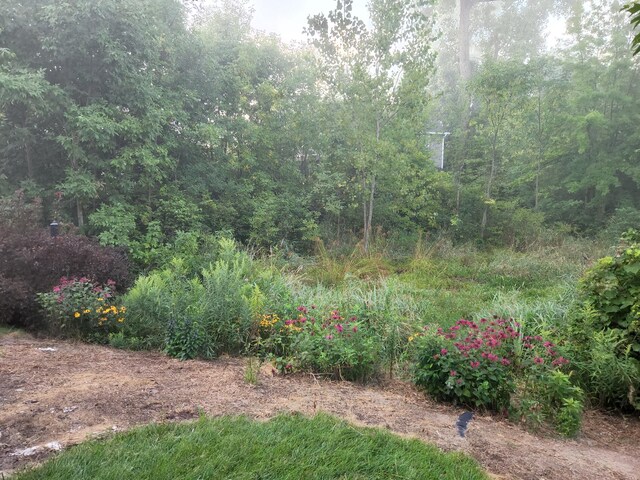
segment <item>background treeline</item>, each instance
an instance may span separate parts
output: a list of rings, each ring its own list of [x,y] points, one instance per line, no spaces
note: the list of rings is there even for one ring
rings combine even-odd
[[[456,240],[525,247],[573,233],[593,235],[608,227],[611,239],[640,220],[639,95],[638,63],[630,56],[631,29],[617,1],[560,2],[519,0],[471,2],[469,24],[463,33],[455,1],[370,1],[371,22],[365,24],[351,15],[351,1],[339,2],[331,14],[311,17],[306,27],[310,45],[293,47],[251,29],[249,7],[242,1],[226,0],[204,7],[200,1],[184,5],[175,0],[92,0],[1,2],[0,18],[0,194],[10,196],[19,188],[24,199],[41,198],[47,222],[55,218],[98,237],[103,244],[126,247],[140,265],[153,262],[153,250],[172,240],[178,231],[230,231],[239,240],[265,246],[278,244],[304,251],[317,236],[330,243],[362,241],[365,249],[380,233],[407,239],[419,232],[446,233]],[[441,140],[427,131],[448,131],[444,172],[435,168],[426,143]],[[560,47],[550,48],[546,40],[549,20],[565,19],[568,31]],[[466,36],[473,48],[461,69],[460,39]]]

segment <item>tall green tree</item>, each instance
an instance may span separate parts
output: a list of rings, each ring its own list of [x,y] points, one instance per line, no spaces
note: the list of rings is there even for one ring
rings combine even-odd
[[[321,70],[332,100],[341,106],[344,112],[341,119],[350,136],[352,164],[360,185],[363,225],[363,248],[367,252],[370,244],[376,190],[381,174],[393,159],[388,130],[403,104],[410,103],[416,107],[412,113],[420,115],[426,96],[426,85],[432,67],[431,36],[431,20],[426,15],[427,1],[392,2],[387,0],[375,0],[370,3],[371,27],[353,15],[351,0],[339,1],[329,15],[319,14],[310,18],[307,33],[320,54]]]

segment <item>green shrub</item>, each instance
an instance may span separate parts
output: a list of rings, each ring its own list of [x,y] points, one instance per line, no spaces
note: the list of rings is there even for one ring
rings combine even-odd
[[[202,306],[202,322],[207,335],[215,350],[230,353],[237,353],[242,351],[248,343],[252,327],[252,315],[249,300],[254,290],[254,284],[249,282],[247,277],[248,267],[241,261],[235,261],[231,264],[224,260],[218,260],[214,266],[202,271],[204,292],[200,302]]]
[[[286,374],[296,371],[308,371],[346,380],[366,380],[376,373],[380,362],[380,341],[371,328],[352,315],[343,317],[337,309],[323,315],[314,307],[298,306],[296,315],[284,320],[276,315],[265,315],[260,322],[259,336],[255,346],[260,354],[275,360],[277,367]]]
[[[153,272],[148,275],[138,277],[133,286],[123,298],[123,302],[127,309],[127,321],[123,329],[123,335],[128,338],[136,338],[140,340],[140,344],[143,348],[154,349],[159,349],[163,348],[166,334],[166,330],[173,303],[171,288],[174,284],[169,271],[163,272]]]
[[[571,358],[576,380],[583,389],[586,396],[592,405],[608,408],[625,409],[633,408],[640,409],[640,402],[637,396],[640,386],[640,362],[633,356],[625,334],[619,329],[601,329],[598,314],[588,307],[575,314],[566,333],[567,339],[564,349]]]
[[[611,328],[620,330],[625,336],[634,357],[640,359],[640,232],[631,230],[623,235],[622,242],[615,256],[610,256],[600,259],[592,268],[587,271],[581,281],[581,289],[586,298],[586,302],[594,308],[601,329]]]
[[[548,419],[572,435],[568,410],[563,414],[561,426],[557,417],[564,409],[577,408],[581,398],[581,390],[572,385],[568,376],[558,370],[569,362],[559,354],[555,345],[539,336],[522,336],[520,324],[510,319],[495,318],[490,320],[481,319],[478,323],[462,319],[447,330],[439,328],[434,332],[428,329],[409,338],[418,345],[418,360],[414,374],[414,382],[436,398],[476,408],[486,408],[499,411],[509,409],[518,416],[525,414],[528,420],[535,418],[538,424]],[[565,406],[565,400],[571,400],[571,407]]]
[[[460,320],[446,331],[439,327],[436,332],[428,331],[417,340],[420,345],[419,357],[415,372],[415,383],[436,398],[475,407],[501,410],[509,406],[510,397],[516,388],[513,369],[515,344],[519,339],[519,334],[516,329],[517,325],[503,319],[488,320],[482,319],[479,324],[465,320]]]
[[[519,382],[516,394],[511,399],[511,413],[531,426],[536,427],[544,422],[548,422],[555,426],[556,430],[564,436],[573,437],[580,431],[583,407],[583,393],[581,388],[573,384],[569,375],[559,370],[537,369],[523,372],[523,379]]]
[[[149,348],[162,348],[169,354],[179,358],[210,357],[224,353],[237,354],[245,351],[257,331],[261,315],[268,309],[283,308],[282,304],[290,298],[290,291],[279,272],[254,260],[231,239],[219,236],[209,252],[202,256],[196,238],[189,234],[179,235],[179,249],[183,255],[175,257],[162,269],[140,277],[125,298],[130,318],[124,330],[124,337],[136,340],[137,345]],[[205,267],[194,273],[195,268],[206,259],[214,260]]]

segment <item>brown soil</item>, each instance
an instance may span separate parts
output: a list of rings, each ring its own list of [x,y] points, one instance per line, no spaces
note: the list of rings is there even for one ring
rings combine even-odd
[[[52,453],[45,449],[29,457],[12,455],[17,451],[55,441],[67,447],[94,436],[151,422],[175,421],[194,418],[201,410],[210,415],[243,414],[259,419],[267,419],[280,412],[300,412],[311,415],[319,411],[328,412],[360,425],[383,427],[399,434],[419,438],[437,445],[445,451],[458,450],[473,455],[495,478],[562,480],[640,479],[640,423],[638,419],[587,412],[583,432],[578,440],[562,440],[549,435],[534,435],[506,421],[489,416],[478,416],[472,421],[466,438],[457,437],[455,423],[460,410],[434,403],[406,383],[392,381],[380,386],[365,386],[316,379],[311,376],[274,376],[270,367],[262,367],[257,387],[243,381],[246,359],[225,358],[211,362],[199,361],[180,362],[157,353],[138,353],[64,341],[42,340],[16,333],[0,337],[0,473],[7,473],[30,463],[40,461]],[[39,350],[52,346],[56,351]]]

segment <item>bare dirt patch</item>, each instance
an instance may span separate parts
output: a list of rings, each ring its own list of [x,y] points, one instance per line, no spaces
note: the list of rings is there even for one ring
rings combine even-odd
[[[311,415],[319,411],[331,413],[360,425],[382,427],[402,435],[416,437],[435,444],[444,450],[461,450],[474,457],[497,478],[509,479],[582,480],[620,479],[640,479],[640,421],[636,418],[610,417],[598,412],[587,412],[583,433],[579,439],[570,441],[547,436],[534,436],[518,426],[490,416],[475,417],[465,439],[456,436],[455,421],[461,410],[431,402],[408,384],[394,381],[375,387],[319,380],[309,376],[283,377],[271,374],[271,368],[262,368],[257,387],[243,382],[245,360],[226,357],[213,362],[195,361],[181,362],[158,353],[129,352],[80,343],[35,339],[22,333],[0,336],[0,472],[8,472],[47,457],[52,451],[44,448],[32,456],[11,455],[26,448],[58,442],[65,448],[95,436],[151,422],[176,421],[195,418],[201,410],[209,415],[244,414],[257,419],[267,419],[280,412],[300,412]]]

